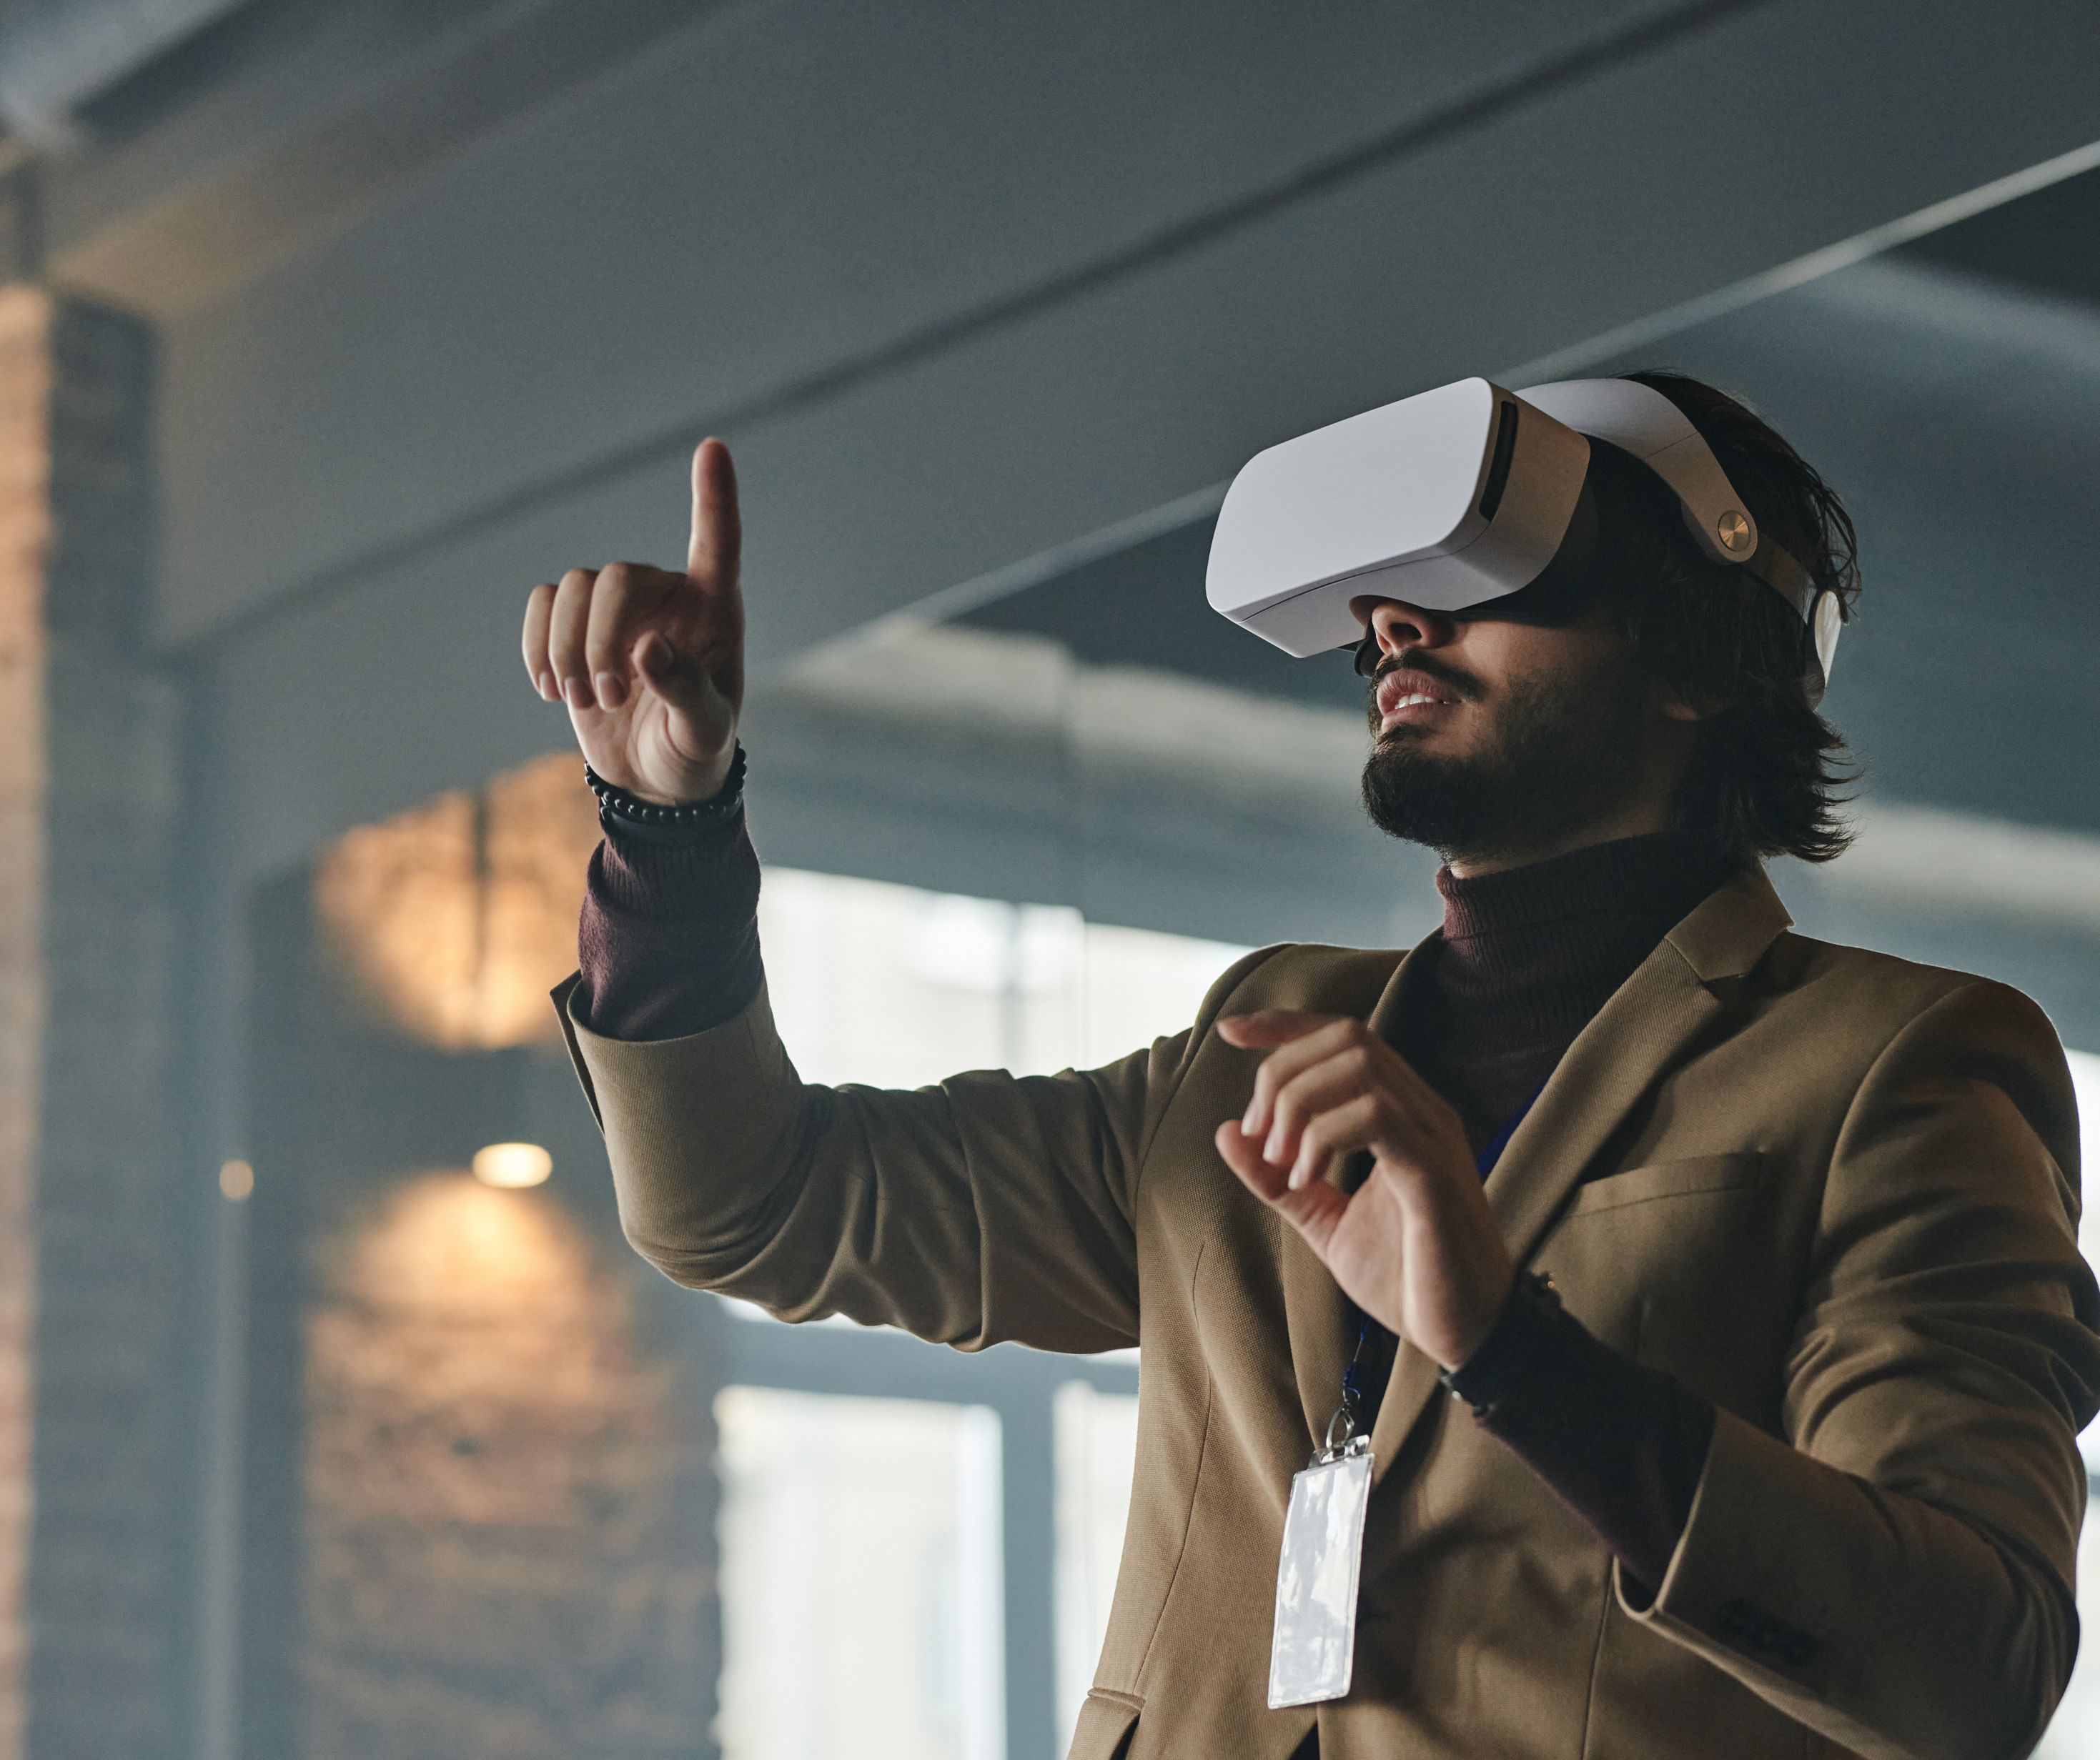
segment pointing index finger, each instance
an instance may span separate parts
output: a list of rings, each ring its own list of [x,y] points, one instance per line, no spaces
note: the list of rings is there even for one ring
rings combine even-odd
[[[735,585],[740,556],[740,521],[735,468],[726,443],[710,437],[696,449],[692,463],[692,513],[686,573],[702,588]]]

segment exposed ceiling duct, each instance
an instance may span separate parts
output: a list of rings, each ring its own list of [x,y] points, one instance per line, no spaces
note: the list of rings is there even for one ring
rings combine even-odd
[[[0,0],[0,118],[14,134],[42,150],[61,150],[78,143],[82,135],[75,117],[78,108],[218,17],[236,9],[243,0]]]

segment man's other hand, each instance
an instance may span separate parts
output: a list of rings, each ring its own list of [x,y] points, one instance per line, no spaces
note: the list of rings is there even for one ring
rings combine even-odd
[[[1359,1020],[1287,1010],[1267,1010],[1220,1019],[1220,1035],[1237,1048],[1267,1049],[1245,1117],[1220,1124],[1215,1138],[1220,1154],[1245,1185],[1296,1230],[1359,1307],[1448,1369],[1465,1362],[1495,1323],[1514,1281],[1514,1269],[1457,1114],[1399,1054]],[[1374,1155],[1373,1171],[1353,1195],[1344,1194],[1332,1177],[1348,1154],[1368,1148]]]
[[[544,699],[566,702],[581,749],[593,769],[606,781],[660,803],[704,799],[719,793],[730,766],[743,691],[743,613],[739,584],[740,530],[734,469],[726,446],[712,438],[699,447],[693,459],[690,539],[684,574],[630,563],[569,570],[558,583],[534,587],[526,609],[523,646],[527,675]]]

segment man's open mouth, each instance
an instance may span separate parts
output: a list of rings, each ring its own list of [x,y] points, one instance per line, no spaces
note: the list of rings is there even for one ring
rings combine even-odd
[[[1410,709],[1454,705],[1463,700],[1457,689],[1413,669],[1401,669],[1388,674],[1377,682],[1375,702],[1381,722]]]

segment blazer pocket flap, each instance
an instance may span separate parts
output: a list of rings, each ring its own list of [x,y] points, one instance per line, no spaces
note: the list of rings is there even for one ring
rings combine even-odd
[[[1134,1696],[1090,1689],[1081,1707],[1067,1760],[1120,1760],[1127,1753],[1131,1736],[1143,1707],[1143,1700]]]
[[[1590,1181],[1580,1187],[1568,1214],[1572,1216],[1687,1195],[1753,1188],[1761,1182],[1765,1157],[1758,1151],[1741,1151],[1652,1164]]]

